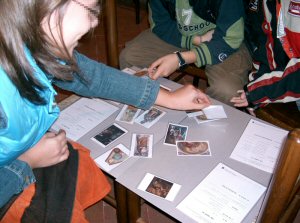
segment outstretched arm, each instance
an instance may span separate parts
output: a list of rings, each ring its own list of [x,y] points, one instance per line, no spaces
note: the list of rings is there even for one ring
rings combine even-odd
[[[174,109],[183,110],[190,110],[202,107],[199,103],[205,102],[203,106],[205,106],[208,99],[202,92],[200,96],[199,90],[195,93],[196,89],[191,86],[187,87],[183,87],[183,89],[189,89],[193,90],[190,92],[186,90],[175,91],[170,93],[162,92],[159,87],[159,83],[148,78],[142,78],[130,75],[92,60],[80,54],[76,54],[78,60],[79,66],[83,72],[87,80],[86,84],[77,78],[70,82],[56,80],[55,84],[60,87],[67,90],[73,91],[82,96],[106,98],[106,99],[115,100],[123,103],[132,105],[139,108],[148,109],[155,103],[162,106]],[[205,100],[196,100],[197,104],[193,102],[195,98],[205,98]],[[179,95],[181,100],[176,99]],[[194,95],[190,93],[194,91]]]
[[[157,98],[155,103],[158,105],[173,109],[182,110],[199,110],[204,108],[210,105],[211,103],[209,99],[206,94],[203,93],[203,92],[191,85],[186,85],[177,90],[172,92],[167,91],[163,89],[160,90]]]

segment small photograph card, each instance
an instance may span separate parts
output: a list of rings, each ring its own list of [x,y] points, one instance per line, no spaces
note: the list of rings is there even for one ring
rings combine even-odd
[[[194,117],[201,115],[203,115],[204,114],[202,110],[189,110],[187,111],[186,112],[187,116],[191,118]]]
[[[118,166],[123,162],[129,158],[130,150],[127,148],[122,144],[120,144],[116,146],[102,155],[96,158],[95,161],[101,168],[108,172]]]
[[[160,119],[166,114],[166,112],[161,110],[156,107],[153,107],[149,110],[147,110],[138,117],[135,120],[135,122],[145,127],[146,128],[150,128],[152,126]]]
[[[225,118],[227,118],[227,116],[223,107],[224,106],[218,105],[213,105],[201,110],[194,110],[186,111],[188,117],[193,118],[195,119],[198,124],[217,120]]]
[[[176,142],[177,148],[177,155],[180,156],[211,156],[211,153],[209,143],[208,141],[178,141]]]
[[[220,120],[218,119],[208,119],[204,113],[205,112],[200,111],[196,113],[198,114],[192,118],[196,119],[194,120],[196,120],[197,124],[206,123],[204,122],[209,122],[217,120]]]
[[[153,137],[153,135],[149,134],[148,134],[133,134],[132,136],[131,147],[130,156],[146,158],[152,158]]]
[[[176,146],[176,141],[183,141],[186,139],[188,128],[188,126],[181,125],[177,124],[169,123],[166,134],[164,142],[164,144],[174,146]]]
[[[117,121],[125,122],[126,123],[133,124],[134,120],[138,115],[140,112],[142,110],[135,107],[128,105],[124,105],[120,112],[116,118]]]
[[[144,68],[134,73],[134,75],[139,77],[148,76],[148,69],[146,68]]]
[[[119,138],[123,135],[128,132],[127,130],[116,124],[113,124],[93,137],[91,139],[102,146],[103,147],[105,147]]]
[[[141,182],[138,187],[139,190],[145,191],[152,194],[160,197],[165,199],[169,201],[173,201],[178,193],[181,187],[181,185],[168,181],[162,178],[161,178],[149,173],[147,173]]]
[[[220,119],[227,118],[227,116],[224,109],[222,105],[212,105],[208,107],[207,107],[202,110],[207,119]]]

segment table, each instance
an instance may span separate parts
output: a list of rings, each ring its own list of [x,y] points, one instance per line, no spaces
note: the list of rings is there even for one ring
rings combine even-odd
[[[230,155],[248,122],[252,117],[235,109],[223,104],[228,117],[228,119],[205,123],[198,125],[194,120],[187,117],[179,123],[189,126],[189,130],[187,140],[193,140],[197,139],[209,141],[212,152],[212,157],[178,157],[174,148],[164,145],[162,140],[158,143],[157,150],[151,160],[140,159],[135,162],[133,166],[126,170],[122,176],[118,177],[117,181],[145,200],[157,207],[174,218],[182,222],[195,222],[175,208],[208,174],[217,164],[221,162],[242,174],[259,183],[267,187],[271,178],[271,174],[239,162],[229,158]],[[183,186],[173,202],[170,202],[137,189],[137,185],[143,178],[147,172],[148,172]],[[259,212],[261,206],[263,201],[263,196],[244,220],[244,222],[253,222],[253,220]],[[129,209],[135,209],[137,204],[129,201]],[[137,216],[132,216],[133,220]]]
[[[147,129],[137,124],[131,125],[129,124],[117,123],[129,131],[128,133],[106,148],[101,147],[90,139],[92,137],[108,126],[115,122],[118,112],[115,113],[84,136],[78,142],[90,149],[92,158],[95,158],[103,154],[117,144],[121,143],[130,148],[131,137],[131,133],[154,133],[154,138],[153,157],[150,159],[145,159],[132,157],[118,167],[108,173],[115,178],[118,183],[124,186],[117,186],[118,204],[120,208],[125,208],[125,212],[117,219],[121,222],[134,222],[140,215],[140,197],[147,201],[179,221],[184,222],[195,222],[175,208],[211,171],[217,164],[221,162],[233,169],[253,180],[267,187],[271,178],[271,174],[231,159],[229,157],[249,121],[253,117],[239,111],[217,101],[213,100],[213,104],[222,104],[229,118],[206,123],[198,124],[192,119],[187,117],[185,112],[166,109],[167,114],[157,123],[149,129]],[[176,154],[176,149],[163,144],[165,134],[169,122],[190,126],[189,128],[187,140],[208,140],[211,148],[212,156],[208,157],[178,157]],[[136,188],[147,172],[169,180],[183,186],[173,202],[168,201],[152,195]],[[250,212],[244,220],[244,222],[253,222],[253,220],[258,214],[263,202],[263,195],[255,206]],[[172,89],[180,87],[177,83],[161,78],[159,81],[164,85]],[[124,105],[118,105],[120,108]]]
[[[151,133],[155,132],[160,134],[157,135],[164,135],[167,124],[170,120],[178,123],[184,119],[186,115],[186,113],[182,111],[176,111],[168,109],[161,108],[168,113],[157,123],[149,129],[147,129],[137,124],[133,125],[128,124],[124,123],[119,123],[114,120],[118,114],[120,110],[116,112],[111,116],[92,130],[78,140],[78,142],[88,148],[91,152],[91,157],[94,159],[103,154],[114,146],[120,143],[124,144],[130,150],[131,136],[130,132],[143,133]],[[125,187],[115,181],[114,185],[116,200],[118,207],[117,217],[119,223],[126,222],[132,222],[131,218],[132,219],[137,219],[140,214],[140,205],[138,205],[133,208],[128,209],[128,205],[129,199],[131,203],[139,204],[141,199]],[[129,132],[118,140],[107,147],[103,148],[94,142],[90,138],[92,137],[108,126],[115,122],[128,130]],[[124,174],[124,172],[136,162],[139,158],[131,158],[122,164],[121,168],[118,167],[107,173],[111,177],[115,180],[120,176]],[[163,78],[159,79],[162,84],[167,85],[173,89],[179,88],[181,85]],[[61,109],[69,105],[73,102],[79,99],[79,97],[73,95],[66,100],[61,103]],[[161,138],[154,136],[154,145],[161,140]],[[121,104],[117,106],[121,109],[123,105]],[[127,213],[130,213],[129,217]]]

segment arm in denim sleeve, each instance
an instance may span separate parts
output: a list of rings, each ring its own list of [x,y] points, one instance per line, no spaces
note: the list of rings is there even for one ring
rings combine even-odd
[[[27,163],[20,160],[15,160],[9,164],[2,167],[0,167],[0,208],[3,206],[9,201],[12,196],[21,192],[27,187],[31,184],[35,182],[35,177],[31,168]]]
[[[149,21],[152,32],[158,36],[160,38],[166,42],[173,45],[178,47],[182,47],[181,44],[183,36],[182,35],[179,31],[177,27],[177,23],[175,13],[175,1],[171,1],[173,2],[168,4],[174,8],[167,9],[165,5],[162,3],[166,1],[156,0],[152,0],[150,1],[149,2]],[[169,14],[172,12],[174,15]]]
[[[87,97],[98,97],[113,100],[145,109],[150,108],[155,103],[159,90],[159,83],[148,78],[142,78],[130,75],[108,66],[90,59],[79,53],[75,53],[78,65],[84,76],[87,81],[81,81],[75,74],[73,81],[68,81],[54,80],[54,84],[63,89],[75,92],[77,94]]]

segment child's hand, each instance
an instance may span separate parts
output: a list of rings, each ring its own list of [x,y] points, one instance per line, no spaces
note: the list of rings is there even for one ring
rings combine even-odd
[[[203,35],[199,35],[195,36],[193,40],[193,44],[198,46],[203,43],[206,42],[210,42],[212,38],[214,33],[214,29],[209,31]]]
[[[234,97],[230,100],[233,104],[234,102],[234,106],[239,107],[247,107],[249,104],[247,100],[245,92],[243,90],[240,90],[236,92],[240,95],[238,96]]]
[[[182,87],[176,90],[177,91],[169,92],[164,90],[160,90],[156,103],[157,104],[168,108],[180,110],[199,110],[204,108],[210,105],[211,103],[207,95],[198,89],[191,85],[186,85]]]
[[[46,133],[36,145],[28,150],[17,158],[27,163],[33,168],[38,168],[51,166],[61,162],[67,159],[69,155],[69,150],[68,150],[66,134],[64,130],[60,130],[57,134],[50,132]]]
[[[166,77],[176,71],[176,70],[179,66],[179,62],[176,54],[169,54],[165,56],[160,58],[154,62],[152,63],[148,69],[149,76],[150,78],[155,80],[160,77]]]

